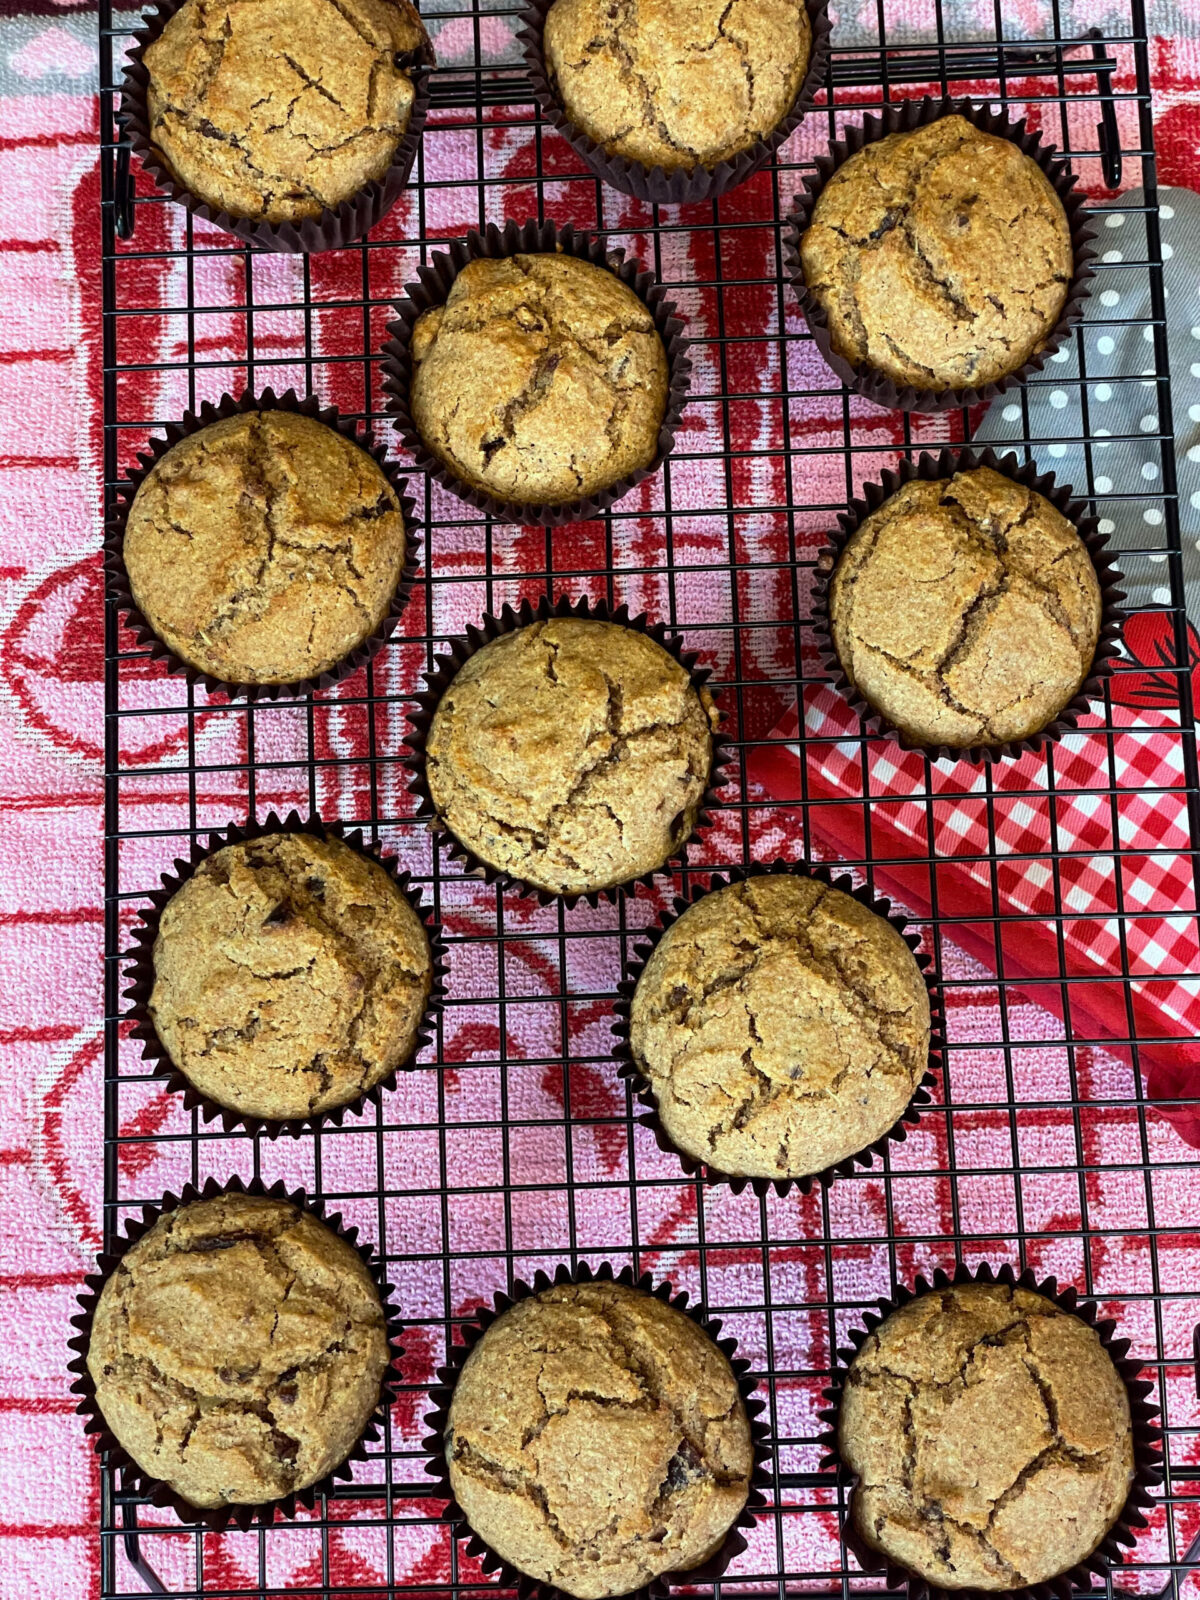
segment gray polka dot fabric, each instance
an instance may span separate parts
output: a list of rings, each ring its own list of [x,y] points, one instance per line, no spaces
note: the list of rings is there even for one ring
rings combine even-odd
[[[1200,617],[1200,195],[1178,187],[1159,190],[1161,234],[1174,441],[1169,438],[1155,378],[1155,360],[1143,190],[1130,190],[1099,216],[1097,273],[1081,330],[1022,391],[1006,393],[989,410],[975,438],[996,447],[1028,440],[1036,464],[1086,497],[1094,491],[1097,514],[1119,557],[1131,610],[1168,602],[1163,467],[1167,451],[1175,455],[1188,608],[1192,618]]]

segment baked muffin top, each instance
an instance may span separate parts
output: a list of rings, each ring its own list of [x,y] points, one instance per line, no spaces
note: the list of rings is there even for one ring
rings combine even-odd
[[[179,441],[156,462],[138,489],[128,515],[122,553],[134,600],[158,637],[186,662],[230,684],[290,684],[317,677],[335,665],[376,631],[386,616],[404,568],[407,540],[398,496],[373,458],[340,432],[306,416],[272,410],[240,414],[212,424]]]
[[[692,1569],[715,1553],[746,1503],[753,1460],[749,1423],[729,1360],[685,1314],[638,1289],[601,1282],[556,1286],[516,1304],[486,1330],[463,1366],[453,1394],[445,1440],[451,1487],[474,1532],[521,1572],[589,1600],[626,1594],[664,1572]]]
[[[610,271],[567,254],[544,253],[470,261],[455,278],[445,305],[431,308],[419,316],[412,333],[411,413],[427,448],[465,483],[500,499],[545,504],[568,502],[600,492],[654,460],[668,393],[668,360],[650,311],[637,295]]]
[[[324,840],[302,833],[279,833],[221,849],[205,860],[164,907],[153,952],[155,979],[148,1010],[174,1065],[209,1099],[249,1116],[278,1120],[301,1118],[346,1104],[382,1080],[412,1054],[432,983],[432,961],[426,929],[387,870],[336,838]]]
[[[389,1356],[384,1315],[376,1287],[357,1253],[315,1217],[282,1200],[230,1193],[168,1211],[125,1255],[102,1287],[86,1358],[107,1427],[138,1465],[196,1507],[262,1503],[299,1491],[327,1475],[349,1455],[378,1403]]]
[[[862,1150],[894,1126],[926,1071],[930,1025],[929,994],[915,958],[898,931],[852,897],[803,874],[781,871],[730,885],[703,896],[666,930],[647,962],[632,1000],[630,1042],[634,1061],[654,1090],[663,1127],[678,1149],[730,1176],[794,1178],[817,1173]]]
[[[497,637],[466,660],[438,702],[426,743],[426,777],[437,816],[455,837],[488,864],[553,893],[577,894],[614,886],[661,867],[693,830],[710,775],[715,717],[707,692],[698,692],[681,664],[654,640],[634,629],[592,619],[554,618]]]
[[[959,115],[950,115],[911,132],[892,134],[853,154],[833,173],[817,200],[800,248],[804,280],[826,314],[834,350],[856,368],[875,370],[902,386],[925,388],[975,388],[1015,372],[1041,349],[1058,321],[1073,271],[1073,250],[1064,206],[1042,169],[1011,140],[986,134]]]
[[[850,1368],[839,1423],[839,1453],[860,1480],[851,1503],[854,1524],[867,1543],[930,1582],[947,1589],[1006,1590],[1050,1580],[1091,1555],[1118,1517],[1134,1476],[1129,1393],[1093,1328],[1038,1294],[1001,1285],[966,1284],[922,1296],[892,1314],[867,1340]]]
[[[765,138],[792,108],[808,70],[813,34],[803,0],[622,0],[555,0],[545,19],[544,54],[550,80],[570,120],[610,154],[667,170],[715,167]]]
[[[150,138],[177,180],[199,199],[233,216],[281,224],[318,216],[384,176],[407,129],[414,98],[408,54],[429,47],[428,35],[409,0],[187,0],[145,52]]]
[[[829,592],[831,631],[843,672],[867,702],[916,743],[962,748],[1029,737],[1047,726],[1072,699],[1090,672],[1100,629],[1102,598],[1093,562],[1075,527],[1045,498],[986,467],[931,482],[912,480],[884,503],[853,534],[837,562]]]

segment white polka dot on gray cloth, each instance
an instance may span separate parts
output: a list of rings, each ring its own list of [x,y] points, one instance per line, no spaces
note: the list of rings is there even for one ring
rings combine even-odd
[[[990,408],[975,438],[1002,449],[1005,441],[1040,440],[1029,452],[1039,466],[1087,497],[1090,468],[1100,530],[1109,534],[1115,553],[1130,552],[1121,565],[1131,607],[1165,602],[1164,571],[1163,452],[1171,448],[1159,414],[1157,368],[1150,365],[1158,332],[1151,304],[1142,190],[1122,194],[1102,218],[1107,241],[1098,258],[1093,293],[1084,306],[1085,323],[1045,370],[1055,381],[1029,384],[1023,405],[1008,394]],[[1160,216],[1168,355],[1170,359],[1180,523],[1184,541],[1184,573],[1193,613],[1200,616],[1200,362],[1196,264],[1200,259],[1200,195],[1181,189],[1160,190]],[[1093,445],[1084,444],[1083,393]],[[1080,350],[1085,361],[1086,386],[1080,386]]]

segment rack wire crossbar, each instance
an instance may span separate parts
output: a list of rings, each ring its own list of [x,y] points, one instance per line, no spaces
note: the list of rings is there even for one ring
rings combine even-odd
[[[762,1376],[775,1461],[771,1502],[716,1594],[726,1599],[881,1592],[841,1547],[845,1492],[821,1465],[816,1413],[836,1349],[872,1301],[956,1258],[1033,1268],[1100,1300],[1145,1361],[1165,1414],[1169,1474],[1151,1524],[1103,1593],[1193,1594],[1200,1513],[1200,1221],[1186,1209],[1200,1101],[1185,1092],[1189,1039],[1161,1008],[1200,967],[1195,868],[1200,801],[1183,596],[1144,0],[1130,0],[1127,30],[1076,29],[1059,0],[1034,0],[1009,24],[998,1],[961,10],[936,0],[902,23],[878,0],[838,19],[825,100],[770,166],[718,202],[661,211],[603,189],[539,117],[513,36],[515,7],[432,2],[424,8],[440,56],[431,112],[410,190],[367,241],[326,257],[271,257],[191,220],[132,172],[111,114],[134,16],[100,3],[104,474],[111,491],[152,429],[244,385],[312,391],[390,440],[380,360],[391,303],[438,245],[488,221],[547,217],[601,232],[654,270],[690,325],[696,379],[676,451],[660,473],[600,520],[552,532],[496,526],[423,479],[410,481],[427,534],[427,568],[397,636],[372,665],[329,692],[247,707],[162,675],[106,608],[106,945],[104,1241],[111,1249],[141,1205],[215,1174],[303,1185],[353,1222],[384,1256],[408,1326],[403,1387],[382,1440],[351,1481],[290,1523],[223,1535],[186,1527],[102,1474],[101,1594],[457,1596],[495,1588],[451,1540],[422,1469],[425,1392],[464,1320],[510,1282],[563,1262],[630,1262],[702,1297]],[[1049,443],[1030,428],[1029,393],[1045,382],[1081,393],[1088,497],[1098,513],[1138,498],[1162,513],[1120,556],[1127,574],[1153,573],[1161,646],[1147,700],[1144,665],[1123,660],[1085,728],[1047,751],[983,771],[925,760],[865,734],[825,683],[807,623],[814,562],[838,507],[903,456],[972,437],[978,413],[927,418],[886,414],[846,394],[817,356],[783,276],[779,224],[818,151],[863,110],[918,92],[965,94],[1024,114],[1066,153],[1104,216],[1145,219],[1145,254],[1098,263],[1099,288],[1148,281],[1145,447],[1157,452],[1157,487],[1103,479],[1087,402],[1093,340],[1130,322],[1118,307],[1076,330],[1077,378],[1051,369],[1015,395],[1026,459]],[[806,1196],[698,1187],[657,1147],[611,1063],[612,994],[642,930],[670,903],[671,885],[613,906],[542,909],[462,876],[416,824],[404,763],[406,710],[442,643],[506,602],[545,593],[598,596],[671,624],[711,670],[735,756],[710,832],[673,882],[682,891],[721,868],[777,859],[834,861],[913,917],[947,997],[948,1063],[933,1106],[882,1162]],[[210,831],[293,806],[368,827],[428,891],[451,947],[450,994],[428,1057],[379,1108],[291,1141],[225,1132],[167,1096],[122,1028],[122,974],[132,920],[162,871]]]

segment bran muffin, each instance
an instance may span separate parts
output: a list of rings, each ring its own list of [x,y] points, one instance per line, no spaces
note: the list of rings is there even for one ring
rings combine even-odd
[[[264,1503],[307,1487],[331,1473],[353,1450],[378,1402],[390,1357],[384,1314],[376,1287],[356,1251],[321,1222],[288,1201],[233,1192],[168,1211],[123,1257],[102,1287],[86,1358],[106,1426],[137,1465],[197,1508]]]
[[[881,1138],[900,1118],[927,1069],[930,1022],[929,993],[913,954],[897,930],[849,895],[801,873],[778,871],[740,881],[702,896],[666,930],[647,961],[631,1001],[630,1044],[633,1062],[652,1087],[663,1129],[679,1150],[729,1176],[789,1179],[822,1172]]]
[[[412,335],[411,413],[424,444],[458,479],[496,498],[542,505],[568,502],[599,493],[654,461],[668,397],[668,359],[650,310],[613,272],[565,253],[537,253],[471,260],[454,279],[446,304],[428,309],[416,320]]]
[[[316,678],[350,654],[381,627],[403,574],[408,543],[399,497],[374,459],[355,442],[320,421],[279,409],[230,415],[178,441],[155,463],[137,491],[127,518],[122,553],[133,599],[157,636],[184,662],[229,684],[286,685]]]
[[[1119,1517],[1133,1481],[1134,1455],[1128,1391],[1094,1329],[1039,1294],[999,1284],[967,1283],[919,1297],[894,1313],[870,1335],[849,1369],[839,1421],[839,1452],[858,1479],[851,1510],[854,1526],[869,1546],[941,1588],[1001,1591],[1044,1582],[1086,1560]]]
[[[957,472],[952,479],[909,481],[878,508],[852,535],[838,559],[829,588],[829,626],[842,671],[870,706],[917,744],[964,748],[1030,737],[1045,728],[1074,697],[1090,672],[1101,625],[1102,599],[1094,564],[1076,528],[1044,497],[987,467]]]
[[[145,52],[149,137],[178,182],[205,203],[232,216],[275,224],[315,218],[385,176],[408,125],[415,97],[409,56],[429,49],[428,35],[410,0],[186,0]]]
[[[1039,165],[1010,140],[985,133],[957,114],[912,131],[893,134],[866,145],[836,169],[819,195],[799,247],[805,283],[826,314],[834,351],[857,369],[870,369],[903,388],[976,388],[1017,371],[1043,347],[1058,322],[1073,272],[1073,248],[1064,205]]]
[[[626,1594],[661,1574],[695,1568],[716,1553],[747,1501],[753,1461],[750,1427],[734,1374],[725,1355],[688,1316],[641,1290],[601,1281],[558,1285],[516,1303],[486,1330],[466,1360],[454,1389],[444,1441],[451,1487],[474,1532],[522,1573],[589,1600]]]
[[[714,713],[708,692],[696,689],[683,666],[655,640],[634,629],[601,620],[568,617],[536,622],[490,641],[465,661],[439,700],[426,741],[426,779],[437,818],[462,844],[490,866],[556,894],[583,894],[615,886],[661,867],[694,830],[712,765]]]
[[[569,119],[609,154],[668,171],[715,167],[766,138],[790,110],[805,80],[812,49],[812,28],[803,0],[692,0],[684,6],[673,0],[555,0],[545,18],[544,53],[548,78]]]
[[[389,872],[340,840],[287,831],[227,846],[206,859],[163,908],[153,949],[154,985],[147,1009],[173,1064],[204,1097],[244,1115],[282,1121],[326,1112],[357,1099],[411,1057],[432,986],[432,959],[426,929]]]

